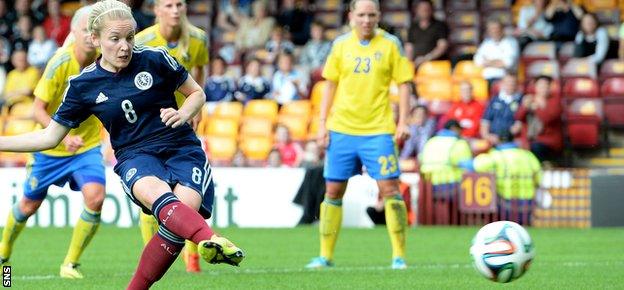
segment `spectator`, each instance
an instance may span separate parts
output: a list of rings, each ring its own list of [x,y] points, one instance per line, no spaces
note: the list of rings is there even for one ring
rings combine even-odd
[[[624,21],[620,26],[618,36],[619,42],[618,53],[618,57],[620,61],[624,61]]]
[[[570,41],[574,41],[576,35],[579,29],[579,22],[584,13],[583,9],[569,0],[552,0],[545,10],[545,19],[553,25],[553,31],[552,29],[551,39],[557,42],[559,46],[564,42]]]
[[[2,101],[2,106],[11,106],[16,103],[19,102],[33,99],[33,91],[39,79],[40,74],[38,69],[28,64],[26,51],[22,50],[17,50],[12,53],[11,60],[14,69],[8,73],[4,90],[4,98]]]
[[[460,83],[460,101],[454,103],[444,116],[443,120],[449,120],[453,119],[458,121],[462,129],[461,136],[465,138],[478,138],[479,136],[480,121],[483,115],[484,110],[484,106],[473,98],[472,84],[468,81],[464,81]]]
[[[253,0],[242,1],[232,0],[220,0],[219,3],[217,13],[217,18],[216,22],[219,29],[226,32],[233,32],[237,30],[243,17],[250,15],[250,10],[249,6]]]
[[[10,64],[11,47],[8,40],[1,36],[0,37],[0,67],[3,68],[5,72],[11,69],[12,68]],[[2,91],[2,87],[0,87],[0,91]]]
[[[12,30],[13,24],[15,20],[13,17],[14,15],[10,13],[9,12],[7,5],[6,0],[0,0],[0,36],[5,38],[10,39],[12,35]]]
[[[206,82],[204,90],[206,94],[206,102],[233,101],[233,96],[236,90],[236,86],[233,79],[225,75],[227,64],[223,58],[219,57],[215,57],[211,62],[210,75]]]
[[[410,130],[410,137],[404,142],[403,147],[400,153],[400,160],[411,159],[416,159],[423,149],[428,139],[434,134],[435,128],[435,120],[429,117],[427,107],[422,105],[417,105],[412,111],[410,118],[410,122],[409,126]]]
[[[302,45],[306,43],[310,37],[310,25],[313,19],[313,16],[309,9],[309,1],[305,0],[284,0],[278,16],[277,17],[277,23],[288,31],[293,42],[297,45]]]
[[[43,26],[45,30],[47,37],[53,39],[59,47],[63,45],[65,38],[69,35],[71,18],[62,14],[60,10],[60,4],[59,0],[48,0],[47,5],[48,15],[43,22]]]
[[[594,14],[588,13],[583,16],[581,20],[581,30],[576,34],[575,43],[574,57],[586,57],[595,64],[599,65],[607,58],[615,58],[615,45],[611,45],[611,41],[606,28],[598,26],[598,20]]]
[[[12,51],[17,50],[27,50],[30,42],[32,39],[32,24],[30,16],[24,15],[19,18],[16,26],[14,26],[13,37],[13,43],[12,41],[13,46]]]
[[[263,47],[269,39],[272,30],[275,23],[275,20],[271,17],[267,15],[267,7],[266,2],[261,0],[253,3],[253,16],[251,17],[243,18],[237,30],[235,44],[237,49],[241,49],[246,50],[261,47]]]
[[[301,71],[293,69],[293,54],[281,53],[278,57],[278,71],[275,72],[271,86],[272,88],[271,98],[275,100],[278,104],[282,105],[293,100],[300,99],[308,95],[308,78]]]
[[[8,17],[11,19],[18,19],[23,16],[28,16],[34,23],[38,25],[44,20],[45,14],[35,9],[32,9],[31,4],[31,0],[16,0],[14,3],[13,10],[8,14],[13,14]]]
[[[490,84],[504,76],[506,71],[511,70],[515,70],[519,55],[519,49],[516,40],[512,37],[504,35],[503,24],[497,19],[491,19],[487,21],[487,38],[480,44],[474,57],[474,61],[476,65],[483,67],[483,76]]]
[[[137,29],[136,27],[137,32],[142,30],[148,27],[154,25],[155,17],[153,13],[148,13],[144,12],[142,8],[144,4],[144,0],[121,0],[131,8],[132,14],[137,24]]]
[[[278,150],[274,149],[272,150],[271,150],[267,158],[267,159],[266,167],[274,168],[278,168],[283,167],[283,166],[280,154]]]
[[[407,44],[413,52],[414,58],[414,64],[416,68],[422,63],[427,61],[447,58],[446,54],[449,44],[447,39],[449,34],[447,25],[443,22],[436,20],[433,16],[433,6],[431,1],[425,0],[421,0],[414,6],[416,18],[409,27],[408,38]]]
[[[54,54],[57,48],[56,44],[53,40],[46,38],[45,29],[41,26],[36,26],[33,30],[33,39],[29,45],[28,50],[28,63],[36,67],[41,70],[43,70],[48,61]]]
[[[299,167],[301,163],[303,155],[303,150],[300,145],[292,140],[290,134],[289,128],[281,124],[276,127],[275,134],[275,143],[274,148],[278,151],[281,162],[284,166],[289,167]]]
[[[299,167],[307,168],[311,168],[315,167],[322,166],[322,163],[320,155],[321,154],[320,149],[317,142],[311,141],[306,142],[303,153],[301,162]]]
[[[271,89],[270,83],[265,79],[261,75],[261,61],[258,59],[253,59],[247,63],[245,70],[245,75],[239,79],[238,84],[238,91],[234,95],[235,99],[239,101],[245,103],[250,100],[259,99],[263,99],[266,95],[270,93]]]
[[[321,68],[324,64],[331,49],[331,43],[325,39],[324,34],[324,28],[321,22],[313,22],[311,26],[311,39],[306,43],[301,52],[300,57],[300,64],[305,67],[308,71],[312,71]]]
[[[515,119],[522,124],[525,129],[531,152],[541,161],[549,160],[552,161],[561,151],[563,147],[562,124],[561,116],[562,114],[562,106],[559,98],[551,96],[551,87],[552,79],[547,76],[540,76],[536,79],[535,86],[535,93],[532,95],[526,95],[523,97],[522,104],[515,115]]]
[[[514,31],[514,36],[519,39],[519,43],[522,50],[529,42],[537,40],[544,40],[549,39],[553,29],[552,23],[547,22],[544,16],[544,11],[546,8],[547,0],[533,0],[531,5],[525,5],[520,9],[518,21],[516,29]]]
[[[279,26],[275,26],[272,31],[271,35],[271,39],[269,40],[265,46],[265,49],[268,53],[267,57],[264,61],[267,63],[274,63],[275,59],[276,59],[278,54],[283,53],[290,53],[290,54],[294,53],[295,47],[293,43],[289,40],[285,39],[285,32],[283,28]]]
[[[514,135],[520,132],[521,127],[514,126],[515,121],[514,116],[519,107],[522,100],[522,94],[518,90],[517,77],[513,74],[506,74],[502,80],[500,92],[493,98],[490,101],[481,120],[480,129],[481,137],[487,140],[492,145],[496,145],[500,143],[499,137],[496,132],[504,132],[511,131]]]

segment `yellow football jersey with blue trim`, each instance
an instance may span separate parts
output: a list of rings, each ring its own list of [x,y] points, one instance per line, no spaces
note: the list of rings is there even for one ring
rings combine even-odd
[[[62,102],[64,93],[68,85],[68,81],[69,77],[79,74],[81,69],[74,53],[74,44],[68,46],[59,48],[48,62],[44,72],[34,91],[35,97],[47,103],[46,111],[51,116],[55,113]],[[70,130],[69,135],[79,135],[83,140],[84,144],[78,151],[73,153],[66,150],[64,143],[59,144],[57,147],[41,152],[45,154],[55,156],[69,156],[82,153],[100,145],[101,135],[101,124],[95,116],[90,116],[77,128]]]
[[[399,84],[413,80],[414,70],[412,65],[404,55],[400,41],[397,37],[378,28],[373,38],[365,43],[360,41],[354,30],[336,38],[323,70],[323,78],[337,82],[337,87],[327,124],[328,129],[345,134],[357,135],[393,134],[396,128],[393,117],[389,96],[389,88],[392,80]]]
[[[180,50],[178,45],[170,46],[165,38],[160,34],[160,24],[155,24],[138,33],[135,38],[135,44],[154,47],[160,47],[168,51],[170,55],[174,57],[190,74],[194,67],[203,66],[209,62],[208,55],[208,35],[202,30],[192,25],[189,25],[189,39],[188,52],[184,53]],[[178,106],[181,106],[185,98],[181,93],[176,92],[176,99]]]

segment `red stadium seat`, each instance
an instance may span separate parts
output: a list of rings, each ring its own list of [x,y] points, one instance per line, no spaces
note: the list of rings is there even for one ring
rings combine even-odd
[[[537,42],[532,42],[527,45],[524,49],[522,53],[522,61],[527,64],[533,61],[540,60],[556,60],[556,48],[554,42],[549,42],[535,41]]]
[[[572,148],[598,148],[601,144],[601,131],[603,115],[604,114],[603,110],[602,101],[598,99],[577,99],[570,104],[566,110],[565,125],[565,130],[564,132],[567,137],[567,141]]]
[[[611,78],[606,80],[603,84],[601,88],[601,94],[604,101],[604,113],[610,127],[616,127],[620,128],[624,127],[624,76],[619,78]]]
[[[558,59],[560,63],[565,63],[570,59],[572,58],[574,54],[575,44],[574,42],[565,42],[559,49],[558,55]]]
[[[600,73],[599,77],[601,81],[603,81],[609,78],[618,77],[624,77],[624,61],[621,61],[617,59],[609,59],[604,61],[600,69]]]
[[[536,60],[530,64],[526,70],[526,78],[531,79],[535,78],[541,75],[551,76],[553,79],[559,79],[560,75],[559,62],[552,60]]]
[[[570,58],[566,63],[561,70],[561,76],[563,79],[567,79],[583,77],[597,79],[597,68],[595,64],[589,60],[585,59],[575,58]]]
[[[604,97],[619,97],[624,98],[624,76],[622,77],[615,77],[606,79],[604,83],[602,84],[601,89],[601,95]]]
[[[569,79],[564,82],[563,90],[563,94],[564,98],[598,98],[600,94],[599,84],[597,80],[588,78],[576,78],[574,79]]]

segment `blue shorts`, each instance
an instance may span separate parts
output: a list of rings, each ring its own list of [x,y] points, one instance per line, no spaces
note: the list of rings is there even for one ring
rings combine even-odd
[[[24,184],[24,196],[33,200],[41,200],[45,198],[50,185],[64,186],[68,181],[72,190],[79,191],[84,184],[93,182],[105,185],[105,170],[100,146],[94,148],[77,155],[60,157],[48,155],[41,153],[34,153],[33,156],[34,161],[27,166],[27,178]]]
[[[350,135],[329,131],[329,142],[326,153],[324,172],[324,176],[327,181],[342,182],[347,180],[354,175],[361,174],[363,165],[365,166],[368,173],[374,180],[395,179],[399,177],[400,173],[398,161],[398,151],[392,135],[388,134],[362,136],[356,135]]]
[[[129,198],[136,204],[140,206],[145,213],[152,214],[150,209],[146,207],[139,201],[134,196],[131,189],[136,181],[143,177],[152,176],[159,178],[170,185],[172,189],[178,184],[191,188],[197,192],[202,198],[202,203],[198,212],[206,219],[210,218],[211,216],[214,199],[214,185],[212,180],[211,169],[204,152],[200,146],[196,145],[183,145],[178,147],[172,148],[167,146],[158,148],[154,147],[138,149],[133,152],[127,152],[123,155],[130,157],[122,159],[115,167],[114,170],[120,177],[124,190]]]

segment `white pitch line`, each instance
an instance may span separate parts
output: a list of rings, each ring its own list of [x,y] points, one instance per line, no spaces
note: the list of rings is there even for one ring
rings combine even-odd
[[[337,272],[387,271],[395,271],[386,266],[368,266],[342,267],[339,266],[326,269],[285,268],[279,268],[235,269],[227,271],[217,270],[216,271],[208,270],[204,271],[203,274],[212,275],[259,274],[278,274],[301,273],[317,273],[322,271]],[[561,263],[537,262],[541,265],[556,265],[573,268],[577,267],[600,266],[624,266],[624,261],[611,261],[609,262],[565,262]],[[471,268],[472,264],[468,263],[458,264],[442,264],[432,263],[430,264],[415,264],[402,271],[418,270],[423,269],[448,269]],[[24,275],[22,276],[14,276],[13,280],[46,280],[61,279],[58,275]],[[123,273],[114,273],[88,277],[127,277],[132,274],[125,272]]]

